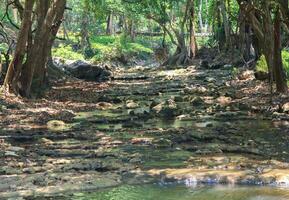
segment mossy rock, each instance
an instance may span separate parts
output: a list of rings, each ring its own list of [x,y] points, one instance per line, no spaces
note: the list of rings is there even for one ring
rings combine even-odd
[[[60,120],[51,120],[47,122],[47,128],[52,131],[63,131],[68,130],[72,127],[71,126],[70,124],[66,124],[66,123]]]

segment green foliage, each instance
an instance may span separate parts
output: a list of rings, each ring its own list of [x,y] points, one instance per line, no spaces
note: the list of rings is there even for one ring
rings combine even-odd
[[[236,77],[240,72],[239,68],[233,67],[231,73],[232,77]]]
[[[258,61],[257,63],[256,70],[259,71],[268,72],[268,67],[266,62],[265,57],[263,54]],[[284,68],[287,74],[288,77],[289,73],[289,51],[285,50],[283,50],[282,53],[282,60]]]
[[[6,52],[8,49],[8,45],[5,43],[0,43],[0,61],[4,59],[4,55],[3,57],[2,52]]]
[[[55,47],[52,51],[53,56],[55,57],[59,57],[64,59],[75,60],[84,60],[84,56],[81,54],[77,52],[73,51],[72,47],[69,45],[66,46],[62,44],[60,45],[56,48]]]
[[[106,60],[110,60],[121,57],[121,56],[130,57],[136,56],[137,57],[145,57],[145,56],[153,53],[153,50],[147,46],[139,42],[134,42],[128,41],[128,39],[123,35],[119,35],[121,36],[97,36],[92,38],[91,41],[91,46],[94,52],[95,52],[95,56],[92,58],[93,62],[98,62]]]
[[[258,61],[256,67],[256,69],[257,71],[268,72],[268,68],[265,57],[263,54]]]
[[[287,73],[287,77],[289,74],[289,52],[284,50],[283,52],[282,50],[282,58],[284,67]]]
[[[9,48],[7,44],[5,43],[0,43],[0,52],[6,52],[8,49]]]
[[[89,52],[91,61],[96,63],[99,62],[107,61],[119,58],[122,56],[129,57],[146,58],[153,53],[153,47],[149,41],[148,42],[149,38],[143,37],[137,37],[135,41],[132,41],[124,35],[119,35],[115,36],[94,36],[90,38],[91,48]],[[53,49],[53,56],[58,57],[65,59],[77,60],[86,58],[83,54],[85,54],[88,52],[81,52],[81,50],[75,52],[71,46],[72,45],[60,45]],[[160,38],[159,37],[154,40],[157,43],[159,43]],[[73,35],[69,37],[74,39],[72,40],[76,40]]]

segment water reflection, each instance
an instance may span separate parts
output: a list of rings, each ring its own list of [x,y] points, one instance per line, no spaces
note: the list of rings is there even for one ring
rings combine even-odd
[[[183,185],[166,185],[153,184],[149,185],[139,185],[137,186],[123,185],[119,187],[91,193],[82,193],[74,194],[72,199],[77,200],[289,200],[289,189],[276,188],[268,187],[262,187],[248,186],[244,187],[226,186],[219,185],[217,186],[197,186],[193,184],[192,187],[190,187]]]

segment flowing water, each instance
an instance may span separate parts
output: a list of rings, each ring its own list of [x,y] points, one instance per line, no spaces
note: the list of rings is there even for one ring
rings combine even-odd
[[[225,186],[221,185],[215,186],[192,186],[188,187],[184,185],[169,185],[149,184],[147,185],[138,185],[134,186],[128,185],[122,185],[118,187],[108,189],[100,191],[88,193],[77,193],[67,198],[75,200],[289,200],[289,191],[288,189],[269,187],[245,186]]]

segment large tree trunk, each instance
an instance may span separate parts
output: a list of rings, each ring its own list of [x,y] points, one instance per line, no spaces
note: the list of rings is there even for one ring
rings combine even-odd
[[[274,63],[273,72],[276,83],[276,88],[277,92],[284,93],[288,90],[286,76],[283,68],[282,57],[281,38],[281,18],[279,10],[279,8],[276,12],[276,14],[274,24]]]
[[[199,13],[198,11],[199,23],[201,32],[203,32],[204,28],[203,21],[202,13],[203,7],[203,1],[201,0],[199,0]]]
[[[107,18],[107,22],[106,33],[107,35],[111,35],[114,34],[114,30],[113,25],[114,21],[113,20],[113,14],[111,13],[110,12]]]
[[[242,56],[245,61],[249,61],[250,60],[252,56],[256,56],[258,49],[256,49],[253,46],[252,38],[251,33],[252,33],[251,28],[247,20],[246,19],[245,12],[244,14],[242,10],[240,10],[238,21],[239,25],[238,46],[238,50],[239,48]],[[254,48],[254,52],[251,52],[251,47],[253,47]]]
[[[190,53],[189,51],[190,55],[190,58],[195,58],[196,55],[198,50],[197,43],[195,35],[195,31],[194,22],[195,17],[194,6],[194,0],[192,0],[191,5],[190,12],[191,16],[190,21]]]
[[[53,20],[53,26],[50,31],[49,36],[49,40],[48,40],[46,45],[42,47],[42,58],[47,58],[39,61],[41,62],[38,68],[37,66],[34,75],[34,84],[33,85],[37,87],[38,89],[46,87],[48,83],[47,76],[48,66],[48,62],[52,60],[52,51],[51,53],[52,47],[54,42],[58,31],[61,25],[63,16],[64,16],[65,6],[65,2],[63,2],[58,8],[58,9]]]
[[[166,31],[170,37],[172,42],[177,46],[176,50],[173,56],[172,56],[166,61],[162,64],[163,66],[167,65],[174,66],[184,65],[188,65],[192,63],[192,59],[190,57],[190,51],[191,47],[189,45],[191,44],[186,45],[186,40],[185,27],[187,22],[188,24],[190,17],[191,19],[191,14],[192,0],[187,0],[184,14],[185,13],[180,23],[179,29],[178,30],[174,28],[171,25],[171,33],[164,25],[163,27]],[[172,35],[175,35],[176,41],[174,40],[174,36]]]
[[[32,12],[35,1],[33,0],[26,0],[25,2],[24,9],[24,13],[22,19],[21,27],[18,35],[16,48],[14,53],[13,58],[9,65],[8,69],[4,82],[4,88],[11,92],[13,92],[16,94],[20,93],[19,92],[19,87],[18,83],[21,73],[23,66],[23,62],[25,58],[26,52],[26,45],[28,41],[28,37],[31,25],[32,25]]]
[[[129,19],[128,22],[128,33],[130,37],[131,40],[134,41],[136,36],[135,25],[134,21],[131,19]]]
[[[88,6],[86,2],[85,3],[84,10],[82,14],[81,21],[81,38],[80,45],[83,51],[84,52],[86,48],[89,48],[90,49],[89,33],[88,27],[89,23],[89,15],[87,14]]]
[[[282,92],[282,93],[287,91],[287,87],[286,78],[284,74],[284,71],[282,63],[281,44],[281,17],[280,10],[275,11],[275,18],[273,21],[272,17],[274,13],[273,12],[270,2],[266,1],[259,5],[262,7],[262,17],[259,17],[259,10],[256,10],[256,6],[250,0],[250,2],[243,0],[238,0],[240,7],[243,11],[247,13],[247,17],[250,22],[255,34],[258,39],[258,42],[261,46],[262,51],[265,57],[267,63],[270,76],[271,94],[273,91],[273,81],[275,80],[276,84],[276,88],[278,92]]]
[[[220,0],[220,4],[219,7],[221,15],[222,15],[224,28],[226,41],[226,45],[227,49],[231,49],[232,47],[231,33],[231,29],[228,17],[228,15],[224,0]]]
[[[190,53],[186,44],[185,37],[185,33],[183,32],[179,33],[178,31],[175,31],[175,33],[177,40],[178,44],[175,52],[173,56],[172,56],[166,61],[161,65],[165,66],[167,65],[172,66],[187,65],[191,64],[192,61],[190,57]]]
[[[56,29],[56,33],[62,20],[56,21],[54,20],[59,18],[56,17],[60,14],[62,19],[63,12],[65,11],[66,0],[56,0],[50,6],[48,10],[47,9],[46,5],[42,5],[39,2],[39,7],[42,7],[41,11],[48,11],[43,13],[44,17],[39,17],[38,26],[34,38],[34,42],[30,52],[28,54],[27,60],[25,64],[25,68],[24,68],[22,73],[23,75],[21,81],[21,96],[29,96],[30,94],[33,77],[35,81],[34,83],[38,88],[42,86],[45,75],[46,64],[49,50],[50,46],[51,38],[53,36],[52,32]],[[39,77],[34,76],[35,69],[36,73]]]
[[[17,42],[17,46],[6,76],[4,86],[7,88],[12,89],[13,92],[29,98],[31,90],[32,82],[33,79],[33,86],[35,83],[37,89],[41,88],[44,82],[46,74],[46,66],[48,55],[57,32],[62,21],[63,13],[65,9],[66,0],[59,0],[49,1],[43,0],[35,1],[36,5],[36,9],[33,9],[34,5],[34,0],[25,0],[25,8],[22,17],[22,23]],[[37,14],[33,17],[36,21],[36,29],[34,33],[32,32],[32,13]]]

